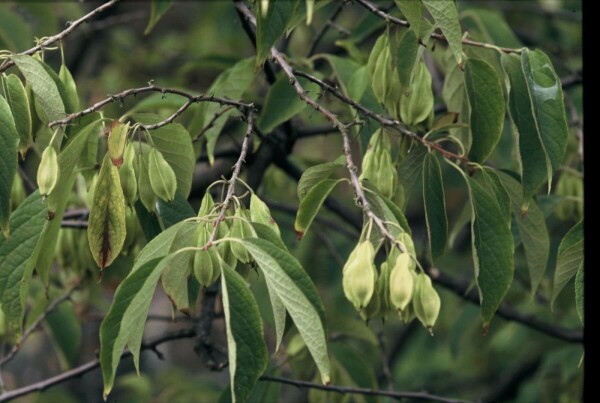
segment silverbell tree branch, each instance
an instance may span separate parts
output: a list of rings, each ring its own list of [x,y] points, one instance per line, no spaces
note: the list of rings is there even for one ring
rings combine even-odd
[[[50,303],[40,316],[25,330],[19,340],[6,355],[0,358],[0,368],[13,359],[20,349],[23,344],[29,337],[32,333],[36,331],[44,320],[62,303],[70,298],[73,293],[78,287],[80,281],[78,280],[71,286],[70,286],[66,292],[52,301]]]
[[[361,205],[363,211],[369,220],[371,220],[378,228],[384,237],[387,239],[401,251],[406,252],[403,245],[396,241],[395,237],[390,233],[382,219],[377,216],[372,210],[363,190],[357,175],[358,168],[354,163],[351,151],[351,147],[350,136],[346,126],[331,112],[309,97],[294,74],[292,67],[289,65],[281,53],[275,47],[271,47],[271,57],[278,63],[289,80],[295,91],[302,100],[319,112],[339,130],[343,141],[343,149],[350,178],[351,183],[357,198]],[[236,7],[243,13],[246,18],[252,25],[256,26],[256,19],[249,9],[243,3],[236,3]]]
[[[381,10],[374,4],[366,0],[354,0],[359,4],[374,14],[383,19],[394,24],[406,27],[410,26],[409,22],[393,16]],[[499,50],[506,53],[512,53],[519,54],[523,52],[523,48],[515,48],[501,47],[486,43],[463,38],[462,43],[466,45],[484,48],[488,49]],[[447,43],[448,41],[444,35],[437,33],[431,33],[430,38]]]
[[[49,388],[67,381],[81,376],[99,367],[101,362],[96,358],[87,363],[60,374],[32,384],[10,391],[0,394],[0,402],[5,402],[29,394],[43,391]],[[162,344],[170,341],[187,338],[191,338],[196,335],[196,331],[192,328],[166,334],[141,345],[141,351],[148,350],[157,352],[157,347]],[[132,352],[128,351],[121,355],[120,359],[130,356]]]
[[[214,97],[216,96],[202,94],[198,95],[194,95],[188,92],[178,89],[161,87],[156,85],[151,81],[148,86],[125,90],[111,96],[81,111],[67,115],[65,118],[53,121],[48,124],[49,128],[60,125],[63,126],[69,123],[75,119],[97,111],[109,104],[120,101],[129,96],[136,96],[137,94],[149,92],[157,92],[163,94],[175,94],[189,99],[179,109],[166,119],[156,124],[150,125],[142,125],[141,127],[148,130],[153,130],[171,123],[174,119],[180,115],[190,106],[194,103],[203,102],[209,102],[232,106],[244,112],[249,109],[253,109],[253,105],[224,98]]]
[[[350,387],[331,385],[326,385],[310,382],[268,375],[262,375],[259,380],[264,381],[275,382],[295,386],[301,388],[309,388],[338,393],[343,395],[348,394],[355,394],[369,396],[383,396],[393,398],[398,400],[403,399],[426,400],[447,403],[460,403],[471,402],[468,400],[456,399],[432,394],[425,392],[408,392],[379,390],[355,387]]]
[[[18,54],[22,55],[28,55],[30,56],[37,52],[46,48],[56,42],[61,40],[74,31],[77,27],[93,18],[105,10],[115,5],[120,0],[112,0],[99,6],[101,7],[96,8],[77,20],[70,22],[68,27],[64,30],[55,35],[49,37],[45,39],[37,45],[26,51]],[[4,64],[0,65],[0,74],[16,64],[11,60],[7,60]]]

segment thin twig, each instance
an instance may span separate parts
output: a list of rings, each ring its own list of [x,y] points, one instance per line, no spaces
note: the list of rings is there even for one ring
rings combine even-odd
[[[204,134],[207,131],[211,128],[212,128],[215,122],[226,113],[234,107],[230,105],[214,114],[214,115],[208,123],[198,134],[196,134],[192,140],[192,142],[196,142],[200,140],[200,139]]]
[[[328,31],[330,27],[334,27],[335,21],[343,9],[345,5],[346,1],[340,1],[338,6],[330,16],[324,25],[316,36],[310,47],[307,57],[309,57],[313,55],[318,45]]]
[[[48,124],[49,127],[60,125],[64,126],[73,120],[80,117],[97,111],[108,104],[115,102],[120,101],[129,96],[135,96],[138,94],[148,92],[158,92],[162,94],[172,94],[179,95],[188,99],[188,101],[174,113],[166,119],[156,124],[150,125],[142,125],[142,127],[148,130],[156,129],[170,123],[192,104],[200,102],[209,102],[218,103],[222,105],[230,105],[244,112],[249,109],[252,109],[253,105],[224,98],[216,97],[212,95],[194,95],[182,90],[157,86],[151,81],[148,86],[144,87],[129,89],[113,95],[95,104],[88,108],[78,112],[67,115],[65,118],[53,121]]]
[[[13,359],[20,349],[23,344],[33,332],[35,332],[46,318],[50,314],[63,302],[69,299],[74,291],[79,287],[79,279],[75,284],[70,287],[65,293],[51,302],[44,311],[23,333],[20,339],[4,357],[0,358],[0,368]]]
[[[427,147],[435,150],[446,158],[459,160],[464,163],[469,163],[467,158],[444,149],[440,144],[426,140],[421,137],[417,134],[407,129],[405,125],[395,119],[388,118],[373,111],[354,101],[346,96],[334,87],[315,77],[307,73],[296,70],[292,70],[294,75],[303,77],[318,85],[324,90],[329,92],[341,101],[347,104],[363,115],[378,121],[381,125],[390,127],[396,130],[400,133],[409,137],[417,141]]]
[[[92,371],[100,366],[100,361],[96,358],[80,366],[45,380],[28,385],[24,387],[0,394],[0,402],[4,402],[33,393],[43,391],[49,388],[81,376],[88,372]],[[194,337],[196,333],[195,329],[186,329],[164,335],[146,343],[142,343],[141,347],[141,351],[148,350],[155,351],[158,346],[163,343],[175,340]],[[128,351],[122,354],[120,359],[130,356],[132,352]]]
[[[89,20],[98,14],[111,7],[120,0],[112,0],[95,9],[77,20],[70,22],[67,28],[61,32],[53,36],[47,38],[36,46],[28,50],[19,54],[21,55],[31,55],[66,37],[80,25]],[[5,71],[15,64],[12,60],[8,60],[4,64],[0,66],[0,73]]]
[[[300,129],[296,131],[296,138],[299,139],[331,134],[334,133],[338,133],[338,131],[335,127],[329,126],[325,126],[323,127],[317,127],[304,129]]]
[[[561,327],[539,320],[536,316],[520,312],[515,308],[506,304],[501,304],[497,310],[496,315],[505,319],[521,323],[532,329],[536,330],[549,336],[572,343],[579,343],[583,342],[583,334],[580,330]],[[479,296],[475,290],[470,289],[469,285],[451,277],[441,271],[431,267],[427,272],[433,281],[439,284],[453,292],[460,297],[477,305],[480,305]]]
[[[381,10],[375,5],[367,0],[355,0],[355,1],[374,14],[383,19],[394,24],[406,27],[410,26],[409,22],[393,16]],[[515,48],[501,47],[486,43],[463,38],[462,43],[466,45],[484,48],[488,49],[499,50],[506,53],[512,53],[519,54],[523,52],[523,48]],[[443,34],[433,33],[429,36],[433,39],[444,42],[448,42],[446,38]]]
[[[275,382],[295,386],[301,388],[308,388],[344,394],[354,394],[370,396],[384,396],[393,398],[398,400],[408,398],[418,400],[427,400],[448,403],[458,403],[471,402],[468,400],[456,399],[432,394],[425,392],[408,392],[379,390],[355,387],[351,387],[331,385],[325,385],[317,383],[286,378],[268,375],[264,375],[259,378],[260,381]]]
[[[219,223],[225,219],[225,215],[228,209],[235,190],[237,180],[248,151],[254,128],[254,116],[252,110],[252,105],[249,106],[247,114],[247,128],[242,145],[239,157],[233,168],[233,172],[228,182],[227,194],[223,200],[219,214],[217,218],[214,222],[214,228],[205,247],[210,247],[215,240],[218,232]]]
[[[61,227],[64,228],[68,228],[83,229],[88,227],[88,221],[72,220],[62,220],[61,223]]]
[[[395,237],[391,234],[383,220],[373,212],[360,183],[357,173],[358,169],[354,163],[351,151],[351,147],[350,136],[346,126],[337,117],[337,116],[308,96],[306,92],[298,80],[292,68],[287,62],[281,53],[273,46],[271,49],[271,55],[275,61],[279,64],[287,78],[299,97],[301,99],[317,111],[321,113],[333,126],[337,128],[342,136],[344,153],[352,187],[364,213],[369,220],[375,224],[380,231],[382,235],[400,250],[406,252],[404,247],[401,243],[397,242]],[[236,7],[240,10],[251,24],[256,25],[256,19],[249,9],[243,3],[236,3]]]

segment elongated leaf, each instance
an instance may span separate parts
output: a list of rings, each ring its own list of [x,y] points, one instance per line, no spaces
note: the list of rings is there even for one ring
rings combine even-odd
[[[235,241],[241,242],[256,261],[263,272],[266,280],[269,284],[269,289],[274,290],[285,306],[306,344],[320,372],[323,383],[327,384],[330,380],[330,366],[327,349],[324,309],[314,285],[297,260],[286,251],[279,248],[265,240],[253,238]]]
[[[10,195],[13,182],[17,167],[17,146],[19,142],[19,138],[11,110],[6,100],[0,95],[0,228],[6,237],[9,229],[8,223],[10,211]]]
[[[297,213],[294,226],[294,230],[299,237],[303,237],[328,195],[338,183],[345,179],[326,179],[323,180],[313,187],[301,201]]]
[[[535,201],[531,200],[526,203],[530,205],[526,217],[521,217],[521,207],[524,203],[522,197],[521,184],[509,175],[502,172],[496,172],[502,182],[510,197],[512,214],[524,249],[528,267],[532,294],[536,291],[540,284],[546,271],[550,248],[550,241],[544,215]]]
[[[306,102],[300,99],[294,89],[285,75],[281,75],[277,80],[270,88],[264,105],[257,123],[259,128],[265,133],[269,133],[276,127],[304,110],[307,106]],[[310,82],[303,78],[299,78],[299,82],[314,100],[318,95],[318,86],[314,83]]]
[[[461,13],[461,22],[469,32],[469,36],[495,45],[513,48],[518,48],[523,46],[510,27],[507,23],[501,12],[483,8],[481,9],[468,9]]]
[[[431,255],[433,261],[443,254],[447,243],[448,228],[445,204],[445,199],[442,175],[440,166],[435,154],[428,154],[425,158],[423,168],[423,197],[430,248]]]
[[[458,65],[462,65],[462,35],[456,5],[453,0],[422,0],[422,2],[433,17],[437,26],[439,26],[447,40],[450,48]]]
[[[14,123],[20,139],[19,144],[19,151],[24,158],[27,149],[33,143],[32,134],[32,121],[31,112],[29,108],[29,101],[27,97],[27,93],[23,84],[19,78],[15,74],[11,74],[5,77],[6,91],[6,97],[14,118]]]
[[[277,291],[271,288],[270,282],[266,282],[269,294],[269,298],[271,305],[273,316],[275,328],[276,337],[276,341],[275,352],[279,350],[285,331],[285,327],[287,315],[287,310],[286,312],[285,306],[280,297],[278,296]]]
[[[11,58],[31,85],[37,100],[40,104],[45,113],[48,120],[51,121],[63,118],[65,114],[65,106],[57,85],[54,79],[47,71],[41,62],[30,56],[26,55],[12,55]]]
[[[385,221],[396,223],[401,229],[393,225],[388,227],[392,235],[396,236],[402,232],[406,232],[411,235],[411,230],[405,217],[401,209],[397,206],[389,199],[381,195],[374,185],[367,181],[362,181],[361,185],[368,190],[365,194],[367,200],[371,206],[374,213]],[[378,229],[374,227],[372,233],[372,239],[374,244],[378,243],[381,236],[381,234]]]
[[[584,261],[583,258],[577,272],[575,282],[575,287],[576,307],[578,315],[583,325],[584,322],[584,265]]]
[[[168,263],[161,276],[161,284],[165,293],[175,308],[183,313],[190,314],[190,301],[188,293],[188,279],[191,273],[190,259],[193,255],[194,251],[185,251],[177,254],[170,258]],[[194,239],[190,237],[190,241]],[[196,246],[190,244],[189,246]]]
[[[226,264],[223,264],[223,273],[221,280],[223,300],[223,308],[226,320],[229,368],[231,380],[232,402],[244,402],[252,392],[256,383],[266,368],[267,364],[267,350],[263,336],[263,328],[258,306],[244,279]]]
[[[465,66],[465,79],[467,94],[471,108],[470,115],[470,125],[472,136],[472,142],[469,154],[469,159],[476,162],[485,162],[500,140],[504,123],[505,105],[500,78],[493,67],[483,60],[469,59]]]
[[[139,253],[131,270],[132,272],[137,270],[144,264],[150,260],[161,257],[165,257],[171,250],[173,245],[177,239],[193,239],[196,231],[197,223],[191,222],[181,221],[153,237]]]
[[[514,244],[510,228],[493,194],[491,194],[475,180],[469,178],[468,182],[470,190],[472,209],[472,221],[471,225],[473,256],[476,277],[481,303],[481,312],[484,328],[488,327],[493,315],[508,291],[512,282],[514,271]]]
[[[154,291],[161,272],[157,267],[163,258],[148,259],[137,271],[132,271],[128,277],[117,288],[112,305],[100,328],[100,361],[104,383],[104,399],[108,396],[113,386],[116,371],[122,353],[129,341],[132,334],[143,332],[145,321]],[[136,349],[139,351],[139,344]]]
[[[406,19],[409,23],[414,32],[419,33],[422,17],[422,5],[421,1],[409,0],[395,0],[396,4]]]
[[[300,201],[304,198],[313,187],[324,179],[328,179],[337,169],[344,166],[345,156],[340,156],[334,161],[316,165],[305,170],[298,183],[297,190],[297,194]]]
[[[89,216],[87,233],[90,249],[96,262],[102,271],[118,256],[125,240],[126,231],[125,222],[125,201],[120,182],[118,168],[113,165],[107,152],[103,162],[97,180]]]
[[[256,48],[257,46],[256,65],[261,65],[269,55],[272,47],[285,31],[294,12],[295,2],[286,0],[269,0],[266,14],[262,8],[257,14]],[[259,2],[259,8],[262,7],[262,2]]]
[[[156,24],[160,19],[168,10],[172,4],[172,0],[151,0],[151,11],[150,18],[146,27],[144,31],[144,36],[150,33]]]
[[[584,241],[584,228],[583,219],[571,228],[563,238],[559,246],[556,265],[551,303],[553,305],[556,299],[565,286],[576,273],[583,261]]]
[[[527,198],[533,194],[537,189],[547,178],[547,162],[542,143],[539,136],[536,120],[533,113],[532,102],[527,86],[527,82],[523,73],[519,59],[517,57],[503,54],[501,58],[502,64],[510,83],[509,104],[511,117],[518,130],[519,136],[519,150],[522,169],[522,182],[524,197]]]
[[[398,34],[390,38],[390,49],[397,72],[403,94],[409,95],[411,92],[411,84],[414,77],[415,68],[418,64],[419,58],[421,54],[419,51],[420,46],[417,35],[419,32],[412,28],[404,31],[399,31]]]
[[[218,76],[206,93],[213,94],[226,98],[237,100],[241,97],[256,76],[255,66],[253,57],[241,60]],[[206,102],[201,104],[196,111],[189,125],[189,130],[194,136],[204,128],[210,121],[223,107],[217,103],[210,103]],[[206,140],[206,149],[210,164],[214,165],[214,151],[218,137],[229,116],[236,111],[230,110],[221,116],[218,120],[213,123],[212,127],[204,132],[204,137]]]
[[[521,59],[522,68],[527,82],[528,90],[532,100],[533,111],[537,124],[540,139],[550,165],[547,181],[551,181],[552,172],[558,168],[563,160],[566,148],[568,133],[561,81],[557,75],[548,56],[539,50],[532,51],[524,50]]]
[[[24,202],[11,214],[10,229],[11,236],[0,244],[0,305],[12,330],[19,332],[23,308],[20,293],[20,285],[27,267],[35,262],[35,255],[34,251],[46,219],[47,210],[42,201],[42,197],[37,190],[26,198]]]

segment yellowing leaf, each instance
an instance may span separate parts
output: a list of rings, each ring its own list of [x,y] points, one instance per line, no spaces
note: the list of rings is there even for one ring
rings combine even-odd
[[[125,222],[125,201],[120,182],[118,170],[112,163],[107,153],[104,159],[97,181],[89,217],[88,232],[88,239],[92,256],[102,271],[113,262],[120,252],[125,240],[126,231]]]

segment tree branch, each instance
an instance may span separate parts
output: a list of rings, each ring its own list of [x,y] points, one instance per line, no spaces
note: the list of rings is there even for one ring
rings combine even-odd
[[[32,55],[41,50],[58,41],[63,39],[76,29],[81,24],[89,20],[98,14],[111,7],[116,4],[119,0],[112,0],[95,9],[77,20],[70,23],[66,29],[59,33],[44,40],[36,46],[19,54],[22,55]],[[9,60],[0,66],[0,73],[5,71],[16,63],[11,60]]]
[[[471,402],[467,400],[449,398],[437,395],[430,394],[426,392],[407,392],[378,390],[355,387],[350,387],[331,385],[325,385],[317,383],[286,378],[268,375],[264,375],[259,378],[260,381],[275,382],[295,386],[301,388],[309,388],[338,393],[343,395],[348,394],[355,394],[369,396],[384,396],[393,398],[398,400],[408,398],[418,400],[427,400],[448,403],[458,403]]]
[[[19,340],[12,348],[9,353],[0,359],[0,368],[13,359],[20,349],[23,344],[33,332],[35,332],[46,318],[50,314],[63,302],[69,299],[75,290],[78,288],[80,282],[78,279],[65,293],[51,302],[43,312],[23,333]]]
[[[312,56],[315,52],[316,48],[327,32],[329,28],[334,26],[335,21],[343,9],[346,3],[345,1],[340,1],[337,7],[327,20],[319,32],[316,36],[309,49],[307,56],[308,57]]]
[[[381,10],[375,5],[367,0],[357,0],[355,1],[374,14],[383,19],[394,24],[406,27],[410,26],[409,22],[393,16]],[[505,53],[512,53],[519,54],[523,52],[523,48],[515,48],[501,47],[487,43],[470,40],[465,38],[466,39],[462,39],[462,43],[466,45],[484,48],[488,49],[499,50]],[[446,43],[448,42],[446,38],[443,34],[435,33],[431,33],[430,38]]]
[[[40,392],[49,388],[67,381],[81,376],[99,367],[101,362],[97,358],[80,366],[45,380],[28,385],[24,387],[0,394],[0,402],[4,402],[26,395],[36,392]],[[140,351],[148,350],[155,351],[160,344],[175,340],[194,337],[197,332],[193,329],[186,329],[164,335],[146,343],[142,343]],[[120,359],[130,356],[132,352],[128,351],[122,355]]]
[[[157,86],[151,81],[148,86],[144,87],[129,89],[116,94],[112,95],[88,108],[78,112],[67,115],[65,118],[50,122],[47,126],[52,127],[59,125],[63,126],[75,119],[80,117],[97,111],[108,104],[118,101],[122,101],[126,97],[148,92],[158,92],[162,94],[175,94],[186,98],[189,100],[168,118],[154,125],[142,125],[143,129],[152,130],[167,125],[180,115],[190,106],[194,103],[203,102],[209,102],[218,103],[222,105],[229,105],[239,109],[243,112],[253,108],[253,104],[249,104],[224,98],[216,97],[212,95],[194,95],[182,90]]]
[[[561,327],[539,320],[536,316],[523,313],[513,307],[503,303],[498,308],[496,315],[510,321],[514,321],[523,324],[530,328],[555,338],[572,343],[583,343],[583,334],[580,330]],[[470,290],[469,285],[451,277],[435,268],[429,268],[427,271],[432,280],[453,292],[460,297],[476,305],[480,305],[479,297],[475,290]]]

